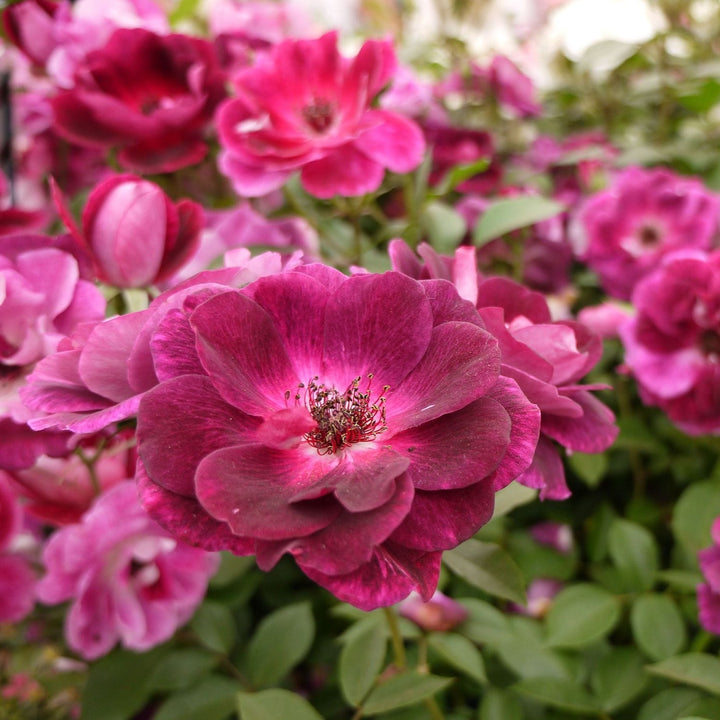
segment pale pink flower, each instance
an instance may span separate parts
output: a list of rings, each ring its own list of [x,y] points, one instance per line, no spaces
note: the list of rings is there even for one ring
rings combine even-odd
[[[448,632],[466,620],[469,614],[467,610],[463,605],[439,591],[436,590],[430,599],[426,601],[417,593],[413,592],[398,604],[398,614],[410,620],[426,631],[435,632]]]
[[[217,568],[218,557],[179,542],[150,519],[137,502],[135,482],[119,483],[101,496],[78,524],[65,526],[51,535],[42,556],[47,572],[37,585],[37,598],[47,605],[71,600],[71,605],[66,617],[65,632],[68,645],[86,659],[94,659],[108,653],[118,641],[127,649],[144,651],[170,638],[178,627],[188,621],[204,597],[209,578]]]

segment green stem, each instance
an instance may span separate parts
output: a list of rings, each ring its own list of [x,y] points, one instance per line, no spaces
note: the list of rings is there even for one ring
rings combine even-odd
[[[691,647],[691,652],[703,652],[708,645],[715,637],[706,631],[702,631],[697,634],[694,640]]]
[[[384,606],[383,610],[387,621],[391,636],[391,640],[393,648],[395,666],[400,670],[406,669],[407,664],[406,654],[402,637],[400,630],[397,616],[393,608]]]
[[[445,720],[442,711],[434,698],[430,697],[425,700],[424,703],[431,716],[434,720]]]

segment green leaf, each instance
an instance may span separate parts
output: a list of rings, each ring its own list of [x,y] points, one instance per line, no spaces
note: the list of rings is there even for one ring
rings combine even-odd
[[[677,654],[683,650],[687,641],[687,635],[684,621],[681,613],[674,601],[666,595],[655,594],[637,597],[633,605],[630,618],[633,635],[638,647],[650,658],[657,661],[663,660]]]
[[[496,544],[470,539],[454,549],[445,553],[443,559],[450,569],[472,585],[490,594],[522,604],[526,602],[524,582],[521,572],[509,555]]]
[[[465,181],[486,170],[490,163],[490,158],[482,158],[471,163],[453,166],[451,170],[444,176],[434,191],[438,195],[443,195],[449,192]]]
[[[225,605],[211,601],[205,601],[198,609],[191,621],[190,627],[204,646],[223,654],[228,654],[234,645],[237,631],[234,618],[230,610]]]
[[[247,651],[247,666],[250,679],[257,687],[275,684],[281,679],[299,662],[303,659],[310,649],[315,635],[315,623],[309,603],[303,602],[282,608],[265,617],[250,641]]]
[[[223,676],[211,675],[196,685],[184,691],[174,694],[161,705],[157,713],[153,716],[153,720],[210,720],[224,720],[233,714],[236,704],[236,697],[239,687],[235,681]]]
[[[526,195],[526,196],[506,198],[490,203],[474,228],[473,241],[475,245],[481,246],[512,231],[529,226],[557,215],[566,209],[563,205],[553,200],[538,196]]]
[[[591,454],[573,452],[568,458],[569,465],[578,476],[588,487],[593,488],[597,487],[607,472],[608,468],[608,462],[607,455],[603,453]]]
[[[702,697],[697,691],[686,688],[668,688],[653,696],[643,704],[638,713],[637,720],[676,720],[697,700]]]
[[[200,0],[179,0],[176,4],[169,18],[170,23],[172,27],[176,27],[178,24],[191,18],[195,15]]]
[[[527,637],[516,637],[499,643],[494,649],[504,664],[521,678],[554,677],[562,679],[571,679],[567,664],[559,654],[551,649],[543,646]]]
[[[703,113],[707,112],[720,102],[720,84],[716,79],[712,78],[706,80],[691,93],[683,94],[678,94],[677,101],[685,107],[694,112]]]
[[[676,537],[693,555],[711,544],[710,528],[716,517],[720,516],[720,485],[716,482],[702,482],[690,485],[683,493],[675,506],[672,521],[672,528]]]
[[[227,551],[223,551],[219,553],[221,562],[218,570],[210,581],[210,587],[215,588],[225,587],[237,580],[249,571],[256,564],[253,556],[239,556]]]
[[[610,525],[608,540],[608,548],[611,559],[619,571],[626,590],[631,592],[650,590],[654,583],[656,574],[659,568],[659,552],[654,536],[644,527],[623,519],[617,519]]]
[[[241,720],[324,720],[306,699],[285,689],[269,689],[255,693],[238,693],[237,698],[237,706]]]
[[[692,593],[696,591],[697,585],[703,581],[703,577],[701,573],[696,571],[675,569],[667,569],[659,572],[657,577],[659,581],[666,583],[677,590]]]
[[[145,704],[150,697],[151,691],[149,680],[156,665],[161,662],[168,652],[168,646],[160,646],[144,653],[136,653],[118,650],[94,662],[90,666],[87,682],[82,699],[82,720],[127,720],[135,715]]]
[[[416,704],[442,690],[452,683],[453,679],[408,671],[396,675],[372,690],[363,706],[363,715],[374,715],[405,706]]]
[[[387,635],[385,626],[378,623],[368,623],[363,625],[362,630],[350,635],[340,654],[339,663],[339,674],[340,688],[344,697],[350,705],[357,706],[369,691],[382,668],[387,651]]]
[[[483,695],[480,711],[479,720],[524,720],[525,716],[522,706],[516,697],[509,691],[490,686]]]
[[[488,683],[482,655],[475,645],[464,636],[454,633],[438,633],[429,634],[428,638],[429,647],[434,651],[446,662],[456,669],[481,683]]]
[[[649,672],[688,685],[699,687],[712,693],[720,695],[720,659],[711,655],[700,653],[685,653],[646,667]]]
[[[456,628],[457,632],[479,644],[487,644],[492,647],[496,647],[498,643],[514,638],[514,632],[508,618],[499,610],[485,601],[475,598],[462,598],[457,600],[465,607],[469,614],[468,619]]]
[[[537,498],[538,492],[536,489],[529,488],[517,482],[513,482],[495,494],[495,504],[493,518],[501,517],[517,507],[530,503]]]
[[[599,661],[591,679],[591,686],[595,694],[599,698],[602,709],[608,713],[612,713],[631,701],[641,693],[648,679],[644,666],[643,658],[634,648],[613,648]]]
[[[173,651],[162,660],[154,669],[148,681],[151,688],[158,691],[170,692],[184,689],[195,683],[203,676],[208,674],[219,661],[219,657],[215,654],[199,648],[187,648]]]
[[[581,647],[586,646],[604,637],[614,628],[620,617],[620,604],[615,596],[598,586],[590,584],[578,584],[565,589],[556,596],[546,617],[549,645],[557,647]]]
[[[524,679],[510,687],[514,690],[532,699],[553,707],[561,709],[574,714],[587,715],[597,715],[600,709],[598,701],[583,688],[571,681],[553,677],[539,678]]]
[[[452,253],[467,231],[465,220],[458,212],[448,205],[436,201],[426,204],[421,217],[421,223],[429,238],[431,244],[440,253]]]

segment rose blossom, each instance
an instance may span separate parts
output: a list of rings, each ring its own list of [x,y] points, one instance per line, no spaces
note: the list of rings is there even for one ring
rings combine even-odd
[[[413,276],[442,277],[452,280],[461,295],[476,306],[486,329],[498,339],[502,359],[501,374],[515,380],[529,400],[540,408],[542,417],[540,436],[531,466],[517,478],[520,483],[540,490],[540,499],[562,500],[569,496],[563,465],[554,442],[571,451],[591,453],[604,451],[613,442],[618,432],[612,412],[589,391],[607,388],[603,385],[583,385],[579,382],[597,363],[602,353],[600,338],[577,321],[552,321],[546,298],[539,293],[529,290],[505,277],[485,278],[477,272],[475,247],[460,247],[453,258],[440,257],[429,245],[421,245],[419,252],[425,261],[424,267],[402,240],[392,240],[389,251],[393,267]]]
[[[352,60],[342,57],[337,48],[337,33],[331,31],[316,40],[284,40],[249,68],[234,76],[236,96],[222,105],[216,118],[222,149],[219,162],[222,172],[230,178],[236,191],[242,196],[259,196],[281,187],[289,176],[299,169],[302,184],[309,193],[321,198],[328,198],[334,195],[357,196],[377,190],[383,180],[385,167],[401,174],[414,169],[422,159],[424,144],[420,130],[411,120],[391,111],[371,108],[371,102],[393,76],[396,61],[391,42],[369,39]]]
[[[195,202],[184,199],[174,203],[156,184],[133,175],[118,175],[106,179],[90,192],[82,216],[82,232],[77,228],[56,187],[55,194],[63,219],[76,237],[87,249],[94,262],[96,273],[100,280],[120,288],[143,287],[161,282],[176,273],[197,249],[203,222],[203,208]]]
[[[500,359],[495,339],[478,326],[478,314],[444,281],[418,282],[399,273],[347,276],[319,264],[260,278],[242,289],[188,298],[184,314],[166,315],[167,323],[150,338],[160,383],[142,397],[138,413],[138,478],[143,503],[153,517],[180,538],[209,549],[230,549],[239,554],[254,554],[261,569],[268,570],[287,552],[309,577],[339,597],[365,610],[395,603],[415,590],[427,600],[435,590],[442,552],[472,536],[492,515],[494,492],[528,466],[537,439],[538,411],[519,391],[515,382],[499,377]]]
[[[717,233],[720,208],[720,197],[706,189],[699,180],[680,176],[662,167],[648,170],[637,167],[629,167],[619,173],[607,189],[590,197],[579,213],[579,231],[585,234],[577,249],[579,257],[597,272],[605,291],[619,299],[629,299],[635,284],[658,265],[662,257],[672,251],[686,248],[709,249]]]
[[[28,415],[17,399],[17,392],[34,363],[55,350],[60,342],[78,323],[98,319],[104,316],[105,302],[100,292],[89,282],[81,277],[83,264],[69,238],[53,238],[32,235],[0,236],[0,418],[9,416],[17,422],[23,422]]]
[[[717,401],[720,390],[720,252],[685,251],[668,255],[656,270],[638,283],[632,297],[636,315],[618,329],[625,349],[625,362],[636,378],[643,402],[661,407],[674,423],[687,433],[694,435],[720,432],[720,406]]]
[[[705,582],[697,586],[699,617],[700,623],[704,629],[720,636],[720,517],[713,522],[711,533],[713,545],[699,552],[698,557],[701,571],[704,577]]]
[[[91,660],[108,653],[118,640],[128,649],[140,651],[146,650],[166,640],[190,618],[204,596],[209,578],[217,567],[218,557],[180,543],[152,521],[137,503],[135,483],[127,481],[119,484],[103,494],[77,524],[67,526],[53,533],[42,554],[47,573],[37,585],[37,596],[42,603],[51,604],[72,600],[72,605],[66,616],[65,632],[69,646],[85,658]]]
[[[171,172],[199,162],[205,157],[207,149],[202,133],[218,103],[225,96],[224,79],[211,44],[205,40],[178,34],[161,36],[139,28],[131,29],[119,28],[103,47],[89,53],[76,72],[73,87],[58,94],[52,101],[56,131],[68,140],[82,146],[101,148],[119,147],[118,162],[124,167],[139,173]]]

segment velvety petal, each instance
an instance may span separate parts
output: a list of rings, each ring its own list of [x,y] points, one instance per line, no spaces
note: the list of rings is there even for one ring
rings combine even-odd
[[[260,445],[250,445],[220,449],[209,455],[201,462],[196,475],[196,494],[203,507],[216,519],[227,522],[233,532],[238,535],[268,540],[280,540],[296,536],[308,535],[328,526],[341,513],[341,507],[330,494],[314,500],[292,502],[298,491],[317,482],[328,471],[328,463],[319,456],[315,458],[301,455],[302,451],[276,450]]]
[[[538,378],[518,368],[503,364],[501,374],[508,378],[512,378],[519,386],[530,402],[536,404],[545,415],[558,415],[571,418],[582,417],[582,408],[569,397],[560,393],[556,386]]]
[[[356,377],[374,376],[373,383],[381,393],[384,384],[394,389],[417,364],[425,353],[431,337],[432,319],[429,306],[421,286],[417,282],[398,273],[388,273],[381,275],[357,275],[349,278],[328,300],[324,338],[323,371],[321,380],[343,390]]]
[[[377,447],[359,448],[356,444],[320,481],[292,496],[292,502],[320,497],[330,490],[349,512],[362,512],[372,510],[388,502],[395,492],[397,479],[409,466],[410,461],[387,447]]]
[[[372,127],[361,134],[354,142],[355,146],[374,161],[394,172],[403,173],[409,172],[418,166],[422,160],[425,149],[425,143],[423,135],[416,123],[396,113],[385,110],[368,110],[363,117],[363,121],[373,123]]]
[[[496,469],[506,452],[511,434],[511,421],[505,408],[496,400],[490,397],[483,397],[457,411],[405,431],[393,437],[389,443],[394,450],[409,458],[411,463],[407,473],[418,490],[442,490],[462,488],[478,482],[489,475]]]
[[[69,253],[53,248],[45,248],[21,254],[17,257],[16,265],[21,274],[34,290],[41,291],[45,299],[43,310],[48,317],[53,318],[68,308],[72,299],[79,277],[79,271],[77,262]]]
[[[198,375],[184,375],[162,383],[144,395],[139,407],[137,433],[139,454],[152,481],[170,491],[190,497],[194,495],[194,479],[197,468],[204,457],[221,448],[255,441],[254,436],[259,423],[258,419],[244,414],[223,400],[207,377]]]
[[[89,582],[68,612],[66,620],[66,635],[69,646],[88,660],[95,659],[109,652],[118,639],[118,634],[113,622],[113,601],[110,587],[96,575],[91,577]]]
[[[239,537],[232,532],[226,523],[217,520],[209,515],[194,497],[188,497],[171,492],[152,482],[140,461],[136,473],[136,478],[140,502],[149,515],[161,526],[177,538],[189,544],[210,551],[228,550],[238,555],[250,555],[255,553],[255,541],[251,538]]]
[[[541,500],[563,500],[568,498],[571,494],[566,484],[564,467],[557,449],[548,438],[541,436],[538,442],[531,466],[517,478],[517,482],[527,487],[540,489],[539,496]]]
[[[154,363],[154,369],[159,381],[163,381],[186,374],[206,374],[195,349],[195,334],[190,326],[187,314],[176,308],[168,310],[150,339],[150,346]]]
[[[506,320],[510,322],[517,317],[525,317],[533,323],[550,323],[552,319],[546,298],[540,293],[530,290],[509,278],[501,277],[490,277],[479,284],[477,295],[477,308],[498,307],[503,309]]]
[[[349,573],[372,559],[375,548],[385,541],[407,514],[413,501],[414,491],[412,484],[405,476],[400,476],[393,483],[393,494],[383,506],[368,512],[344,512],[327,528],[311,535],[284,543],[270,543],[258,541],[256,555],[259,566],[265,570],[273,566],[284,552],[290,552],[301,566],[332,575]]]
[[[429,552],[451,549],[471,537],[486,523],[491,519],[494,508],[494,497],[495,491],[492,481],[484,480],[467,487],[455,490],[444,490],[428,492],[416,491],[411,511],[391,537],[392,541],[401,545]]]
[[[391,240],[388,246],[388,252],[393,270],[400,272],[413,278],[419,280],[421,280],[423,267],[421,262],[403,239],[396,238]]]
[[[12,623],[19,622],[32,612],[35,604],[35,590],[37,578],[28,560],[24,556],[12,554],[0,554],[0,623]]]
[[[517,384],[511,379],[500,376],[494,388],[487,394],[501,403],[511,419],[510,441],[505,455],[493,475],[493,480],[496,491],[507,485],[529,466],[532,461],[540,433],[541,413],[537,406],[529,402]]]
[[[258,197],[281,188],[293,171],[287,170],[269,170],[262,167],[243,162],[241,159],[229,152],[220,152],[218,159],[218,166],[222,173],[229,178],[235,191],[242,197]]]
[[[500,368],[500,352],[495,338],[477,326],[467,323],[447,322],[433,328],[431,339],[427,351],[421,360],[395,391],[388,395],[387,412],[387,423],[393,434],[436,418],[459,409],[480,397],[496,382]]]
[[[325,199],[338,195],[346,197],[359,196],[376,191],[382,182],[384,175],[383,166],[370,158],[349,143],[332,150],[323,158],[309,162],[302,167],[301,178],[303,186],[308,192],[316,197]]]
[[[294,393],[299,381],[291,366],[281,338],[270,315],[251,299],[238,292],[227,292],[213,297],[199,306],[191,315],[191,325],[197,334],[197,348],[201,363],[224,399],[247,413],[263,416],[285,407],[286,392]]]
[[[299,405],[280,410],[265,418],[257,431],[257,441],[264,445],[277,449],[290,449],[298,446],[305,434],[316,427],[316,422],[304,406]]]
[[[123,401],[137,392],[129,385],[127,374],[127,362],[137,335],[142,328],[148,316],[148,310],[119,316],[98,324],[91,333],[83,349],[78,364],[79,374],[89,390],[116,402]]]
[[[438,279],[420,281],[432,309],[433,319],[433,324],[438,325],[445,322],[456,321],[467,322],[485,328],[483,321],[472,303],[459,297],[457,290],[450,281]]]
[[[92,412],[58,412],[45,417],[39,417],[28,420],[28,425],[37,431],[50,428],[69,431],[80,434],[89,434],[96,433],[114,423],[128,418],[136,414],[142,395],[136,395],[117,404]]]
[[[324,326],[325,318],[325,307],[329,293],[322,284],[307,274],[297,273],[290,273],[261,278],[248,288],[248,293],[271,317],[273,324],[283,343],[297,376],[303,379],[305,383],[317,375],[320,369],[320,359],[322,355],[323,337],[321,330]]]
[[[572,391],[570,397],[583,408],[583,416],[579,418],[568,418],[557,416],[543,416],[542,425],[542,432],[558,442],[565,447],[575,451],[589,453],[602,452],[612,444],[617,436],[618,430],[613,412],[599,400],[588,392],[582,391]]]
[[[69,434],[49,431],[34,431],[24,424],[16,423],[9,418],[1,418],[0,423],[0,469],[9,470],[17,470],[31,467],[40,455],[48,455],[54,457],[62,457],[70,452],[68,446]]]
[[[311,568],[300,567],[309,578],[327,589],[340,599],[366,611],[395,604],[414,591],[418,592],[425,601],[429,600],[437,586],[441,561],[441,553],[427,553],[406,548],[388,542],[375,550],[372,560],[350,573],[342,575],[328,575]]]

